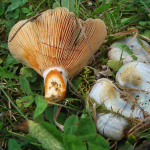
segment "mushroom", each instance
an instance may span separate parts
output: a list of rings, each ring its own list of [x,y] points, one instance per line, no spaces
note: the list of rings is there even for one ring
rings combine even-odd
[[[150,114],[150,66],[149,64],[141,63],[143,62],[133,61],[135,62],[131,62],[127,63],[120,68],[116,75],[116,80],[119,84],[120,86],[124,87],[129,88],[129,92],[132,97],[136,99],[137,102],[142,109]]]
[[[45,86],[45,99],[51,102],[57,102],[61,100],[65,97],[67,82],[67,78],[72,78],[76,76],[87,64],[92,57],[91,53],[95,54],[100,47],[107,35],[106,27],[104,23],[101,19],[89,19],[85,21],[77,18],[74,14],[69,12],[66,8],[61,7],[53,10],[48,10],[42,13],[39,17],[35,18],[30,21],[26,20],[20,21],[13,27],[9,34],[8,45],[9,49],[13,56],[15,58],[22,63],[32,68],[38,72],[44,78]]]
[[[130,126],[129,122],[123,117],[116,114],[110,113],[105,113],[107,114],[101,113],[97,113],[97,122],[96,124],[98,132],[102,135],[108,138],[110,138],[114,140],[121,140],[126,135],[125,132],[128,131],[128,130]]]
[[[93,102],[93,99],[97,104],[97,106],[101,105],[101,107],[97,107],[96,114],[97,123],[96,124],[97,129],[100,134],[108,138],[110,138],[114,140],[120,140],[124,137],[131,127],[135,125],[135,123],[139,122],[145,119],[145,114],[144,110],[140,107],[138,101],[136,103],[136,99],[129,94],[127,90],[126,92],[123,88],[119,89],[118,87],[120,87],[112,81],[108,79],[103,78],[98,80],[97,81],[92,88],[89,94],[90,98],[90,107]],[[130,75],[133,74],[130,71]],[[129,76],[129,74],[128,73],[126,77]]]
[[[132,102],[132,98],[127,96],[127,95],[120,90],[113,82],[107,79],[103,78],[98,80],[97,80],[96,84],[93,87],[89,94],[89,96],[95,100],[98,104],[104,105],[104,107],[108,110],[112,111],[116,113],[131,119],[135,118],[138,119],[143,120],[144,118],[143,110],[135,103]]]
[[[124,39],[114,42],[117,43],[128,45],[128,46],[130,49],[138,59],[137,59],[138,61],[150,63],[150,56],[148,52],[141,46],[137,38],[134,39],[134,41],[132,41],[133,37],[129,37]],[[109,52],[108,53],[108,57],[110,60],[114,60],[119,61],[121,56],[122,50],[123,49],[118,48],[113,46],[113,43],[110,48],[111,48]],[[123,63],[132,62],[133,60],[131,56],[125,51],[124,50],[122,55],[123,61]],[[150,45],[146,42],[143,40],[141,40],[144,45],[149,49],[150,49]],[[131,41],[131,45],[130,43]]]

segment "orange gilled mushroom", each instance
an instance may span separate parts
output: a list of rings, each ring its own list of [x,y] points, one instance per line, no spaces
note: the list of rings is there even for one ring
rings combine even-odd
[[[45,83],[45,98],[49,101],[53,102],[57,102],[61,100],[65,97],[67,82],[67,78],[72,78],[76,76],[87,64],[92,57],[89,47],[90,46],[93,54],[98,50],[105,39],[107,35],[106,27],[103,21],[99,19],[89,19],[85,21],[77,18],[74,14],[69,12],[68,9],[62,7],[43,12],[40,16],[33,20],[29,21],[26,20],[20,21],[15,25],[10,32],[8,41],[9,49],[12,54],[17,60],[30,67],[37,71],[40,75],[44,77]]]

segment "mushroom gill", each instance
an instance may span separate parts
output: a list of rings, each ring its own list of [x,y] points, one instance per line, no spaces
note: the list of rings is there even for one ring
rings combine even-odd
[[[69,12],[68,9],[62,7],[51,10],[44,11],[39,17],[30,21],[26,20],[20,21],[15,25],[10,32],[8,41],[9,49],[13,56],[19,61],[27,66],[31,67],[44,77],[45,83],[45,98],[49,101],[57,102],[61,100],[65,97],[67,82],[67,78],[72,78],[76,76],[87,64],[92,57],[91,50],[90,52],[89,45],[90,45],[93,54],[98,50],[105,39],[107,35],[106,27],[103,21],[99,19],[89,19],[85,21],[77,18],[74,14]]]

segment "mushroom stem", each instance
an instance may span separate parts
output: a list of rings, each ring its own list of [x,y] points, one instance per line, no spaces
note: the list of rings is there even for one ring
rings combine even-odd
[[[68,74],[67,73],[63,68],[57,67],[53,67],[51,68],[47,68],[49,69],[45,70],[43,74],[45,86],[45,99],[51,102],[57,102],[62,100],[63,99],[64,99],[66,93],[67,81]]]

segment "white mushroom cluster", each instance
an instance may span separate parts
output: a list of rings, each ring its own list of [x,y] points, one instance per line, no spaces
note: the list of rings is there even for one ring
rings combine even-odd
[[[132,125],[131,124],[131,120],[141,121],[145,119],[146,116],[150,114],[150,63],[149,65],[150,60],[150,56],[148,52],[139,43],[137,38],[132,41],[133,37],[128,38],[115,42],[116,43],[126,44],[138,59],[135,62],[132,58],[128,53],[123,51],[122,57],[124,65],[120,68],[116,75],[116,83],[108,79],[103,78],[98,80],[97,81],[91,90],[89,96],[97,103],[105,107],[108,111],[107,113],[97,112],[97,126],[98,132],[106,137],[116,140],[121,140],[126,135],[126,131],[130,129]],[[112,46],[111,45],[111,49],[108,53],[109,59],[119,61],[121,56],[122,50],[116,47]],[[143,45],[148,49],[150,49],[150,45],[145,41],[141,40]]]

